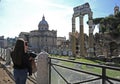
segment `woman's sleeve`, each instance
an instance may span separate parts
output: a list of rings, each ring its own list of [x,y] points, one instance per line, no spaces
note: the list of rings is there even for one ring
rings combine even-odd
[[[26,66],[28,70],[29,76],[32,75],[32,71],[31,62],[29,59],[29,55],[27,54],[26,53],[25,60],[24,61]]]

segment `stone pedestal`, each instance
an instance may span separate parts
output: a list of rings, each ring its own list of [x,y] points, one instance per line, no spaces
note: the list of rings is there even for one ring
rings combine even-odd
[[[44,52],[42,52],[38,55],[37,64],[37,76],[36,81],[37,79],[37,84],[49,84],[49,72],[48,59],[48,53],[47,53],[43,51]]]

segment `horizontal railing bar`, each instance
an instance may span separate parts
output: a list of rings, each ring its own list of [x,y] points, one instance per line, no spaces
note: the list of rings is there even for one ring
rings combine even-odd
[[[13,74],[6,68],[8,67],[5,67],[2,63],[2,65],[4,69],[11,79],[15,82],[15,81]]]
[[[101,77],[102,76],[94,73],[88,72],[81,70],[76,69],[64,66],[52,63],[50,64],[57,66],[68,69],[75,71],[84,73],[89,74],[96,76],[97,76]]]
[[[79,82],[75,83],[72,84],[77,84],[84,83],[97,80],[102,79],[100,77],[98,78],[92,79]]]
[[[110,77],[106,76],[107,79],[109,79],[120,82],[120,79]]]
[[[105,80],[111,84],[115,84],[112,82],[108,79]]]
[[[36,80],[32,77],[28,77],[30,76],[26,77],[34,84],[37,84]]]
[[[50,57],[50,59],[53,59],[63,61],[74,63],[86,65],[97,67],[101,68],[105,68],[114,70],[118,70],[116,71],[120,70],[120,67],[116,67],[103,65],[94,64],[90,64],[81,62],[77,62],[69,60],[68,60],[57,58]]]

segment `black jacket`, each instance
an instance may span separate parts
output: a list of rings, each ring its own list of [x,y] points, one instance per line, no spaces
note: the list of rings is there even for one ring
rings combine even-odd
[[[14,58],[16,58],[13,52],[11,52],[11,56],[13,63],[13,68],[16,69],[28,69],[29,75],[32,75],[32,70],[31,61],[29,59],[30,57],[28,53],[26,53],[22,56],[21,57],[21,63],[20,64],[16,62],[18,61]]]

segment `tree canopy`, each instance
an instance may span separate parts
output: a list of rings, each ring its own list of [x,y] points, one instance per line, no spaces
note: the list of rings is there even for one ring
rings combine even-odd
[[[117,36],[115,37],[120,36],[120,12],[115,15],[110,15],[106,17],[102,18],[97,18],[93,19],[93,23],[97,25],[98,24],[100,24],[100,29],[102,33],[107,32],[111,34],[113,36]]]

